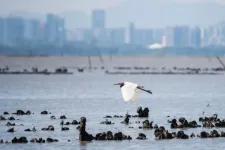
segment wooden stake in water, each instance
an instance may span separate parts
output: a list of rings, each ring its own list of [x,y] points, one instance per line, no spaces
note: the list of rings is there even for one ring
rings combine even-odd
[[[88,56],[89,69],[90,72],[92,69],[91,56]]]
[[[224,70],[225,70],[225,65],[221,59],[220,60],[219,56],[216,57],[220,64],[222,65]]]

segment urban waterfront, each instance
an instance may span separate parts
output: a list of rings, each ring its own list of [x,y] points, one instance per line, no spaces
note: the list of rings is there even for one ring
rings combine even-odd
[[[154,149],[159,150],[184,149],[225,150],[225,116],[224,112],[225,86],[224,82],[225,70],[225,6],[223,1],[163,0],[67,0],[63,1],[57,0],[22,0],[18,1],[0,0],[0,103],[0,149],[7,150],[15,150],[19,149],[30,150],[49,149],[59,150],[63,149],[98,150],[121,150]]]

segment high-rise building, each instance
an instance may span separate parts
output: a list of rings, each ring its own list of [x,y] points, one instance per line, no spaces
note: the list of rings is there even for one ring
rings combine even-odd
[[[80,37],[79,40],[84,42],[90,44],[93,38],[93,33],[91,29],[76,29],[79,31],[76,31],[80,33]]]
[[[188,47],[190,43],[189,38],[190,40],[189,31],[190,31],[188,26],[176,26],[174,29],[174,46],[177,47]]]
[[[51,44],[58,42],[56,41],[57,35],[57,30],[58,32],[57,25],[58,22],[57,21],[57,16],[56,16],[52,14],[47,14],[46,19],[45,34],[46,42],[49,43],[53,43]]]
[[[164,36],[164,32],[163,29],[157,28],[159,29],[154,29],[153,40],[154,38],[154,43],[162,43],[162,37]]]
[[[4,18],[0,18],[0,45],[4,45],[5,34],[4,30],[5,31],[4,27],[5,29],[5,19]]]
[[[167,46],[166,36],[162,36],[162,46],[165,47]]]
[[[105,11],[104,10],[96,9],[97,10],[93,10],[92,13],[92,29],[101,28],[103,28],[101,29],[105,28]]]
[[[135,43],[136,45],[147,46],[154,43],[153,36],[153,30],[151,29],[137,29],[135,32]]]
[[[165,29],[165,33],[164,33],[166,41],[166,47],[173,47],[174,45],[174,27],[168,27]]]
[[[25,20],[23,18],[19,17],[8,17],[10,18],[6,18],[5,23],[5,44],[11,46],[23,45],[25,40]]]
[[[202,43],[203,46],[209,46],[210,45],[210,41],[213,36],[212,32],[208,29],[210,28],[204,28],[202,32],[203,32]]]
[[[40,39],[40,30],[39,32],[40,25],[40,21],[38,20],[32,19],[30,19],[26,21],[25,37],[27,41],[33,43],[33,44],[38,43],[38,42]]]
[[[135,27],[133,23],[130,23],[129,28],[129,43],[131,44],[135,44]]]
[[[191,36],[189,37],[191,37],[190,41],[190,45],[193,47],[198,48],[201,46],[201,29],[198,27],[194,27],[196,28],[191,29]]]
[[[153,29],[136,29],[133,23],[130,23],[129,30],[129,43],[131,44],[143,46],[147,46],[154,43],[154,36]]]
[[[121,45],[125,43],[125,29],[123,28],[119,28],[115,29],[111,29],[110,34],[110,45]]]
[[[64,19],[60,18],[60,17],[53,14],[47,14],[47,19],[45,27],[45,36],[46,42],[51,44],[62,45],[64,42],[66,37],[65,32],[66,34],[65,30]]]
[[[225,25],[223,25],[222,28],[222,33],[221,31],[222,37],[221,36],[222,39],[222,45],[225,45]]]
[[[65,19],[63,18],[59,18],[58,21],[58,40],[56,41],[58,41],[60,45],[63,45],[66,41],[66,39],[67,35],[66,37],[65,23]]]

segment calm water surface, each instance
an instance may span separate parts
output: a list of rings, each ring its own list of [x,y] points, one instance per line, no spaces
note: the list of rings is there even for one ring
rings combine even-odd
[[[100,125],[99,123],[104,120],[104,115],[124,115],[128,109],[130,114],[136,114],[136,110],[138,106],[148,107],[150,110],[150,115],[149,119],[160,126],[161,125],[165,126],[170,132],[179,130],[174,130],[170,129],[167,120],[168,115],[175,118],[184,117],[189,120],[197,120],[208,103],[211,105],[206,111],[207,116],[217,112],[220,118],[225,118],[225,88],[224,75],[212,76],[178,76],[130,75],[105,75],[99,72],[93,73],[88,72],[81,74],[75,73],[74,75],[64,76],[20,75],[22,76],[8,75],[9,76],[1,75],[0,79],[1,86],[0,91],[0,113],[7,111],[11,113],[18,109],[29,110],[35,114],[30,116],[13,116],[21,120],[12,121],[19,125],[24,123],[24,126],[15,126],[16,133],[7,133],[6,121],[0,121],[0,139],[10,140],[14,137],[26,136],[29,140],[36,137],[48,138],[47,137],[57,138],[60,142],[49,144],[6,144],[0,145],[0,149],[11,150],[19,149],[28,150],[38,150],[42,149],[58,150],[62,149],[81,150],[98,150],[151,149],[163,150],[180,149],[187,150],[196,149],[213,150],[211,149],[225,150],[225,138],[207,139],[171,140],[158,141],[154,140],[154,130],[146,130],[138,129],[139,124],[132,124],[133,130],[120,123],[124,118],[115,118],[109,119],[116,125]],[[78,120],[84,115],[87,119],[87,131],[94,135],[101,132],[110,130],[114,132],[122,131],[123,133],[131,136],[134,139],[130,141],[96,141],[83,145],[79,144],[77,126],[69,126],[70,130],[65,132],[60,131],[60,115],[67,115],[66,121]],[[112,85],[122,81],[130,81],[138,83],[153,91],[153,96],[140,91],[140,101],[137,103],[126,103],[123,101],[119,87]],[[197,128],[199,129],[188,129],[184,131],[190,135],[193,132],[197,134],[204,130],[208,131],[213,129]],[[49,115],[39,115],[42,110],[46,110],[56,116],[57,120],[51,120]],[[49,125],[53,125],[56,128],[54,132],[42,131],[40,129]],[[146,134],[148,139],[144,141],[140,141],[135,139],[141,132]],[[35,126],[38,131],[34,133],[24,132],[24,129],[31,128]],[[142,121],[145,119],[130,118],[131,124],[137,120]],[[14,115],[4,116],[7,118]]]

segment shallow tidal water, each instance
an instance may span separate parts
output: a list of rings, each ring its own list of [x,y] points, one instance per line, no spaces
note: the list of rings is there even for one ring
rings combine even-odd
[[[64,149],[71,150],[115,150],[113,149],[122,150],[129,149],[134,150],[138,149],[175,150],[181,149],[185,150],[196,149],[213,150],[211,149],[221,150],[225,150],[225,138],[205,139],[196,138],[185,140],[177,139],[156,141],[154,138],[154,130],[149,130],[137,129],[143,124],[134,124],[135,121],[143,121],[146,119],[130,118],[131,125],[127,126],[120,123],[124,118],[114,118],[108,119],[116,124],[112,125],[104,125],[99,123],[105,120],[103,117],[107,115],[125,115],[128,109],[129,114],[136,114],[137,106],[148,107],[150,111],[149,121],[151,120],[156,124],[165,126],[170,132],[179,130],[171,129],[167,120],[173,118],[185,117],[189,121],[194,120],[198,120],[207,104],[209,103],[210,107],[206,109],[206,115],[210,115],[217,113],[219,118],[225,118],[225,88],[224,75],[218,75],[214,76],[208,75],[203,76],[193,75],[141,75],[106,75],[100,72],[86,72],[84,73],[76,73],[73,75],[55,75],[51,76],[39,75],[0,75],[0,81],[1,85],[0,92],[0,113],[2,116],[4,111],[12,113],[19,109],[26,111],[30,110],[33,114],[29,116],[19,116],[13,115],[3,116],[7,119],[11,116],[21,120],[11,121],[13,123],[25,125],[23,126],[15,126],[15,133],[10,133],[6,132],[8,128],[5,124],[9,121],[0,121],[0,139],[11,141],[15,137],[27,136],[28,140],[39,137],[45,138],[49,137],[58,139],[59,143],[39,144],[0,144],[0,149],[9,150],[23,149],[24,150],[41,150],[39,149],[58,150]],[[121,131],[125,134],[130,136],[134,139],[130,141],[95,141],[84,144],[80,144],[79,140],[79,131],[76,129],[77,125],[69,125],[70,131],[61,131],[59,116],[66,115],[67,119],[63,122],[78,120],[85,115],[87,122],[86,131],[91,134],[95,135],[100,132],[108,131],[117,132]],[[152,89],[153,96],[140,91],[139,95],[140,99],[137,103],[125,103],[122,98],[121,92],[118,86],[112,85],[122,81],[132,81],[144,85],[146,89]],[[194,129],[184,129],[185,133],[189,135],[193,132],[198,135],[203,130],[207,131],[215,129],[201,128]],[[136,139],[139,133],[145,133],[148,139],[143,141]],[[55,131],[41,131],[41,129],[50,125],[55,126]],[[36,128],[38,132],[24,132],[25,129],[34,127]],[[45,110],[52,113],[49,115],[41,115],[40,113]],[[50,120],[51,114],[55,116],[56,120]],[[218,131],[225,130],[225,129],[219,127]],[[127,128],[130,126],[135,128]]]

